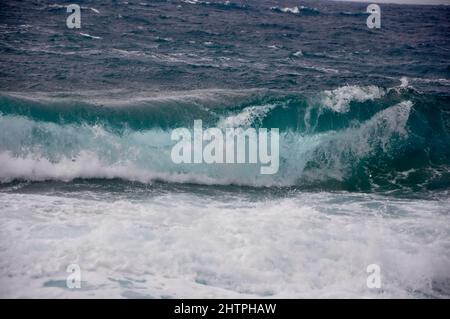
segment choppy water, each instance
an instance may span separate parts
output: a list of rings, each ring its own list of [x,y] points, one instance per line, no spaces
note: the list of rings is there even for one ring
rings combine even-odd
[[[450,27],[448,6],[416,6],[382,5],[382,28],[376,31],[366,28],[365,4],[324,1],[172,1],[81,1],[82,28],[70,30],[65,27],[65,3],[2,1],[0,10],[0,295],[6,297],[311,297],[448,297],[450,293],[450,228],[449,207],[450,165]],[[192,127],[194,119],[202,119],[205,127],[280,128],[280,168],[276,175],[261,175],[255,165],[175,165],[170,158],[172,128]],[[66,267],[75,262],[82,268],[82,289],[66,289]],[[380,264],[383,288],[373,290],[366,286],[368,264]]]

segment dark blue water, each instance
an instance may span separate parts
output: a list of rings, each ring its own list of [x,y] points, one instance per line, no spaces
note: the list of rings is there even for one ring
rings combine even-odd
[[[449,59],[450,9],[446,6],[422,6],[382,5],[382,29],[368,29],[366,25],[366,4],[325,1],[209,1],[193,1],[197,4],[180,1],[76,1],[82,6],[81,29],[68,29],[65,24],[67,14],[63,5],[71,3],[49,1],[27,2],[2,0],[0,11],[2,59],[0,85],[3,90],[44,92],[83,90],[102,91],[124,89],[138,92],[165,91],[220,88],[225,89],[241,89],[262,88],[289,91],[318,91],[342,86],[346,84],[371,85],[386,87],[397,85],[401,77],[409,77],[416,88],[428,92],[449,94]],[[299,8],[300,14],[284,13],[273,8]],[[81,32],[101,39],[94,39],[80,35]]]
[[[1,90],[0,105],[2,131],[11,131],[1,137],[0,146],[12,161],[18,157],[41,157],[55,164],[65,158],[76,159],[89,150],[105,167],[129,161],[137,168],[150,174],[141,180],[167,179],[180,173],[190,175],[189,181],[204,183],[201,173],[221,184],[298,186],[312,188],[382,191],[406,188],[413,191],[445,189],[449,186],[450,140],[449,20],[450,10],[447,6],[418,6],[382,5],[382,28],[370,30],[366,25],[365,4],[324,1],[258,1],[222,2],[184,1],[112,2],[82,1],[82,29],[68,29],[65,24],[67,14],[62,3],[3,1],[0,13]],[[242,177],[243,168],[230,175],[207,167],[199,169],[172,167],[168,154],[170,129],[181,126],[192,127],[194,119],[202,119],[207,127],[230,122],[233,126],[274,127],[282,131],[281,167],[278,176],[262,179],[253,173]],[[60,178],[48,172],[38,170],[30,175],[3,173],[2,180]],[[110,174],[105,175],[134,180],[138,174]],[[65,178],[106,176],[80,172]],[[95,130],[102,130],[104,138],[99,137]],[[136,138],[140,134],[146,136],[147,141]]]

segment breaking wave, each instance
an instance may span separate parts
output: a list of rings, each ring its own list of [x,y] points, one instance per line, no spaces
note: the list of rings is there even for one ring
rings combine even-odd
[[[0,98],[0,140],[0,181],[4,183],[20,180],[38,181],[45,180],[72,180],[78,178],[116,178],[147,183],[158,181],[209,184],[230,184],[254,186],[291,186],[308,188],[357,190],[374,191],[440,189],[449,187],[450,139],[450,105],[445,97],[421,94],[410,87],[403,85],[395,89],[376,87],[345,86],[313,94],[306,94],[256,90],[252,91],[200,91],[151,96],[137,96],[133,99],[104,99],[95,94],[70,96],[3,94]],[[171,140],[171,129],[182,126],[192,128],[194,119],[202,119],[205,127],[280,128],[280,166],[278,174],[261,176],[258,164],[174,164],[171,160],[171,150],[175,142]]]

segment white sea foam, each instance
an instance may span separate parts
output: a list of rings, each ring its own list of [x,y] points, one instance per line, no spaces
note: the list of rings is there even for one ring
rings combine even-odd
[[[188,4],[196,4],[200,1],[196,0],[182,0],[180,1]]]
[[[286,13],[298,14],[300,13],[300,9],[296,6],[295,6],[291,8],[289,7],[272,7],[269,9],[276,11],[280,11]]]
[[[409,81],[407,77],[403,77],[400,79],[401,83],[400,87],[403,88],[405,88],[409,86]]]
[[[365,86],[347,85],[331,90],[326,90],[322,92],[316,97],[310,101],[305,113],[304,122],[308,130],[314,129],[317,124],[312,117],[312,113],[313,111],[317,112],[316,119],[326,111],[331,111],[339,113],[346,113],[350,111],[350,106],[353,101],[363,102],[382,98],[386,93],[385,89],[375,86]]]
[[[80,32],[79,34],[84,37],[85,37],[93,39],[101,39],[101,37],[97,36],[95,36],[85,33]]]
[[[364,87],[353,85],[348,85],[332,90],[328,90],[324,91],[321,100],[321,102],[324,106],[329,108],[336,112],[345,113],[349,111],[350,102],[355,101],[362,102],[370,100],[378,99],[385,95],[385,90],[376,86],[368,86]]]
[[[242,196],[221,194],[213,197],[191,193],[168,193],[131,200],[114,195],[77,192],[69,195],[0,193],[0,296],[11,298],[37,297],[44,298],[168,298],[239,298],[304,298],[338,298],[444,297],[450,293],[449,276],[450,259],[448,234],[450,230],[450,220],[445,208],[450,205],[448,198],[439,201],[403,200],[365,194],[331,193],[300,193],[281,199],[249,200]],[[81,289],[66,289],[66,267],[74,262],[81,267]],[[381,289],[368,289],[366,267],[375,263],[381,266]]]
[[[218,123],[217,126],[221,128],[232,127],[247,127],[259,121],[259,122],[272,110],[277,107],[277,104],[264,104],[266,105],[250,106],[243,109],[243,110],[236,114],[231,115],[221,119]]]
[[[193,5],[200,4],[204,4],[208,5],[211,3],[207,1],[191,0],[181,0],[181,2],[188,4],[195,4]]]

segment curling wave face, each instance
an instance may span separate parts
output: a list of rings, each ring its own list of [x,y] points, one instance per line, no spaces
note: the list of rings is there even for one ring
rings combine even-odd
[[[147,183],[157,180],[206,184],[230,184],[254,186],[292,186],[310,188],[382,191],[401,189],[420,190],[445,188],[449,186],[450,139],[448,135],[450,106],[447,99],[420,93],[406,85],[392,88],[345,86],[311,95],[290,94],[274,91],[233,91],[217,90],[177,93],[122,100],[108,100],[86,94],[62,98],[52,95],[30,97],[14,94],[3,94],[0,100],[0,129],[5,133],[0,138],[0,156],[2,160],[0,179],[3,183],[15,180],[71,180],[77,178],[118,178]],[[268,176],[260,175],[257,164],[173,164],[170,153],[175,142],[171,140],[171,130],[179,126],[192,127],[194,119],[203,119],[205,127],[280,128],[280,168],[277,174]]]

